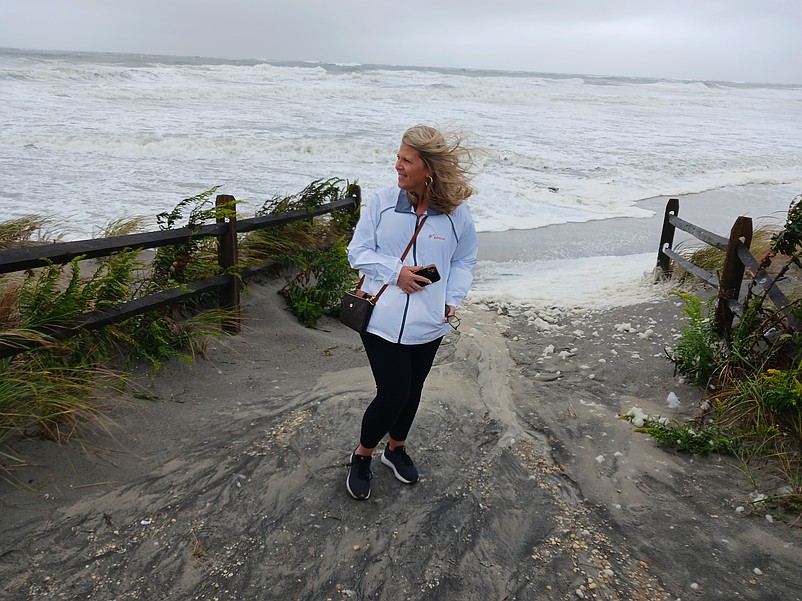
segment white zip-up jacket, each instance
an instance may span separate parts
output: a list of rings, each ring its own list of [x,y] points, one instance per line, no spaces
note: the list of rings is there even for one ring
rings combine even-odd
[[[400,258],[415,231],[420,219],[408,199],[407,193],[395,185],[378,191],[361,211],[361,215],[348,248],[348,255],[351,266],[366,275],[361,289],[374,296],[385,283],[389,285],[376,303],[367,331],[392,342],[404,344],[420,344],[432,341],[446,333],[450,327],[445,321],[445,305],[458,306],[466,296],[471,285],[478,247],[475,227],[467,203],[462,203],[449,216],[429,206],[426,220],[414,244],[404,260],[404,265],[415,266],[436,265],[442,279],[411,294],[404,293],[396,284],[402,265]]]

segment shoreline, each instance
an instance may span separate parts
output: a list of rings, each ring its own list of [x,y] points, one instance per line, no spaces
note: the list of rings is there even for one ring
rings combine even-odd
[[[483,232],[479,234],[480,252],[471,299],[519,304],[594,308],[622,306],[658,300],[666,295],[666,286],[655,285],[653,276],[666,204],[669,197],[659,197],[640,201],[638,205],[653,212],[649,218],[614,218],[577,223],[557,224],[533,230],[511,230],[504,232]],[[734,190],[716,190],[680,198],[679,216],[694,224],[726,237],[738,215],[752,216],[755,229],[765,225],[781,226],[796,194],[787,186],[749,186]],[[681,230],[675,232],[674,248],[703,244]]]
[[[174,363],[151,382],[143,372],[132,377],[154,400],[114,401],[112,437],[99,431],[80,446],[25,440],[32,464],[15,472],[27,490],[2,484],[0,593],[12,600],[66,596],[96,599],[432,599],[479,601],[495,598],[542,599],[674,600],[680,598],[800,599],[797,575],[802,531],[746,510],[754,492],[731,459],[715,457],[688,457],[663,449],[617,416],[636,405],[648,413],[681,419],[692,416],[702,392],[677,380],[664,354],[680,329],[680,308],[675,298],[606,310],[502,307],[469,302],[462,310],[461,333],[447,336],[438,354],[409,446],[423,475],[420,484],[405,487],[374,461],[374,493],[368,502],[354,502],[344,490],[345,466],[373,380],[356,334],[327,317],[316,330],[306,330],[285,310],[273,284],[250,286],[244,300],[244,332],[210,348],[208,358],[190,366]],[[676,393],[681,407],[668,409],[667,393]]]
[[[480,232],[480,260],[515,261],[581,258],[591,256],[594,249],[605,248],[600,255],[615,256],[654,252],[656,257],[666,202],[671,198],[680,198],[679,217],[725,237],[737,217],[743,215],[752,217],[756,228],[763,223],[782,223],[791,202],[802,190],[791,185],[772,184],[718,189],[695,194],[652,197],[635,202],[636,206],[653,212],[652,217],[623,217],[603,218],[591,221],[556,224],[529,230],[509,230],[502,232]],[[674,240],[678,243],[691,238],[683,232],[678,230]]]

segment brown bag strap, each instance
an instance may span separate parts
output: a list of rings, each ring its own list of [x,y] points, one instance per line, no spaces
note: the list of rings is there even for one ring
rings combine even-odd
[[[402,263],[412,247],[428,216],[429,215],[425,215],[418,225],[406,248],[400,258]],[[387,284],[384,284],[377,294],[370,299],[370,302],[375,305],[379,298],[388,286]],[[357,286],[357,290],[360,289],[366,276],[363,274],[360,279]]]

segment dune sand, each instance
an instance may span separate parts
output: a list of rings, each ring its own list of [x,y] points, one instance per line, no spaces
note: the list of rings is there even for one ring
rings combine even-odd
[[[216,599],[549,600],[572,599],[649,600],[703,599],[792,600],[802,597],[799,564],[802,530],[752,508],[753,490],[734,460],[718,457],[691,457],[663,449],[617,416],[635,406],[650,414],[680,419],[694,415],[702,393],[677,379],[664,352],[680,329],[680,311],[674,298],[614,309],[517,311],[475,303],[464,307],[459,335],[449,335],[439,352],[408,447],[423,476],[417,485],[405,486],[374,460],[373,496],[366,502],[352,501],[344,487],[347,457],[356,442],[362,411],[372,395],[372,378],[357,335],[328,317],[314,330],[304,329],[286,310],[272,283],[253,284],[244,298],[245,331],[216,345],[192,367],[174,363],[151,383],[144,373],[134,377],[155,399],[113,404],[110,415],[115,424],[63,449],[46,441],[12,441],[12,447],[32,463],[13,472],[20,485],[2,483],[0,597],[7,600],[40,599],[155,600]],[[665,400],[672,391],[680,401],[672,410]]]

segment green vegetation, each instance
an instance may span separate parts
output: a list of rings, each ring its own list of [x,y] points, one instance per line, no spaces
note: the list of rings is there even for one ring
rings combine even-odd
[[[0,443],[14,433],[39,434],[63,442],[75,434],[86,419],[103,415],[98,392],[111,385],[119,392],[125,389],[127,370],[136,362],[147,361],[154,376],[169,359],[191,360],[203,353],[208,339],[221,336],[221,320],[230,317],[217,306],[217,294],[199,294],[190,301],[169,305],[96,330],[79,329],[77,335],[66,336],[83,313],[117,309],[124,303],[162,291],[185,288],[188,283],[219,274],[217,239],[213,238],[191,238],[183,243],[159,248],[148,261],[141,260],[145,252],[127,251],[91,261],[79,256],[66,265],[51,264],[25,273],[0,275],[0,342],[31,349],[0,361]],[[313,327],[324,313],[337,313],[340,295],[355,279],[344,252],[358,216],[358,210],[350,209],[240,236],[240,267],[268,262],[274,266],[274,275],[284,275],[288,280],[282,291],[291,309],[305,326]],[[266,202],[258,214],[275,214],[296,210],[311,211],[325,203],[344,198],[356,191],[356,186],[334,179],[314,182],[299,194]],[[172,210],[155,217],[161,230],[198,227],[227,216],[235,207],[216,208],[212,202],[216,187],[182,201]],[[49,221],[39,215],[0,223],[0,249],[54,241],[46,231]],[[114,221],[105,228],[103,236],[118,236],[141,231],[142,219]]]
[[[4,222],[0,222],[0,249],[20,247],[29,245],[37,240],[49,237],[46,230],[50,225],[50,221],[45,217],[38,215],[30,215],[30,216],[9,220]]]
[[[708,391],[699,415],[694,421],[683,424],[645,417],[636,429],[680,450],[696,453],[716,452],[736,455],[742,462],[744,470],[757,485],[773,487],[780,491],[770,499],[802,511],[802,334],[797,325],[802,318],[802,303],[799,292],[799,271],[802,267],[802,196],[793,200],[784,228],[760,238],[767,240],[760,266],[770,274],[773,286],[783,281],[783,290],[790,300],[788,306],[778,307],[773,305],[766,290],[751,279],[741,300],[742,316],[736,320],[728,337],[721,336],[712,317],[714,306],[689,293],[676,292],[685,302],[682,334],[670,357],[680,373]],[[710,262],[711,252],[704,250],[700,258],[693,254],[691,261],[713,272],[721,269],[720,263]],[[633,414],[622,416],[634,422]]]
[[[718,362],[718,345],[713,342],[713,331],[712,321],[708,316],[711,312],[710,302],[707,306],[707,313],[705,313],[701,299],[689,293],[672,292],[683,299],[685,303],[683,310],[685,317],[681,335],[674,351],[672,359],[676,363],[678,370],[694,383],[702,385],[706,385],[716,369]]]
[[[287,274],[288,280],[281,292],[287,300],[291,310],[306,327],[315,327],[323,314],[337,315],[343,293],[354,286],[356,277],[348,262],[345,249],[358,219],[358,212],[349,210],[336,212],[320,218],[297,221],[274,228],[255,231],[241,244],[241,253],[250,261],[272,260],[278,273]],[[314,181],[297,195],[273,199],[266,202],[256,215],[270,215],[301,210],[309,212],[324,204],[346,198],[355,192],[356,184],[345,183],[344,189],[339,188],[343,180]]]
[[[189,361],[204,353],[207,339],[220,337],[219,325],[224,316],[222,311],[215,306],[217,296],[210,292],[178,305],[172,305],[133,317],[113,329],[126,350],[127,363],[141,359],[148,361],[156,374],[161,368],[165,360],[176,358]],[[159,248],[147,270],[147,275],[136,283],[137,297],[177,288],[185,288],[189,282],[218,274],[217,246],[215,238],[191,238],[185,242]],[[221,213],[213,206],[213,196],[219,187],[215,187],[179,202],[173,210],[155,216],[161,231],[198,227],[226,216],[227,210]]]

